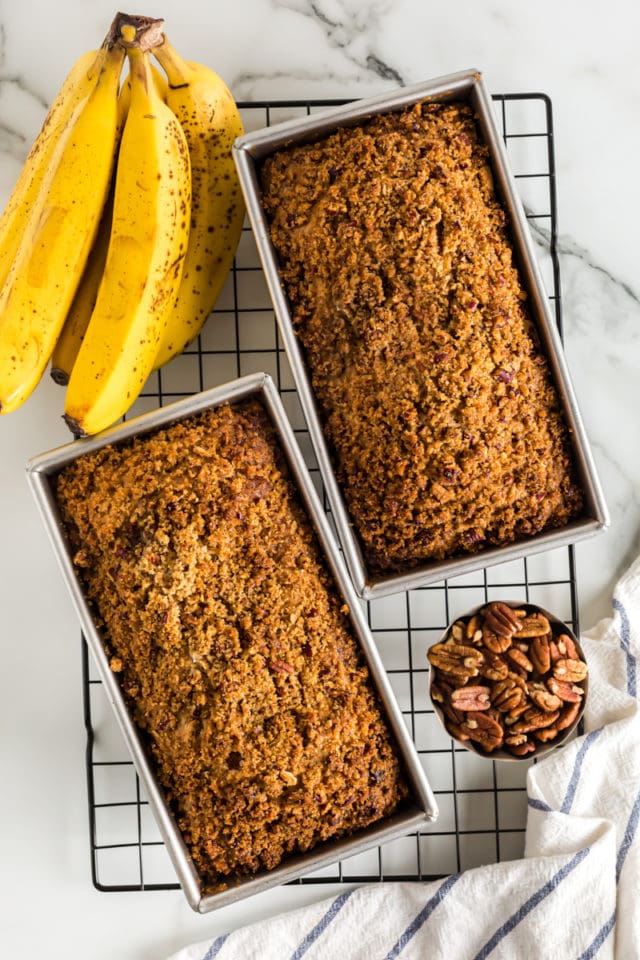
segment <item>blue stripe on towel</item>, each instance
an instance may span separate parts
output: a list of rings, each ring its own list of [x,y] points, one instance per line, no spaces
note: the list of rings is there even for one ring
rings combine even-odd
[[[592,744],[602,732],[604,728],[600,727],[587,735],[576,756],[574,766],[564,799],[561,808],[561,812],[566,814],[570,812],[577,788],[585,756]]]
[[[499,943],[537,906],[558,887],[561,882],[582,862],[592,849],[588,847],[581,850],[567,863],[545,884],[530,897],[521,906],[492,936],[476,955],[473,960],[483,960],[490,955]]]
[[[332,903],[327,911],[316,925],[305,937],[291,956],[290,960],[299,960],[331,923],[340,911],[346,902],[352,895],[355,891],[355,888],[339,895]]]
[[[230,934],[227,933],[218,937],[213,941],[202,960],[212,960],[219,954],[220,950]]]
[[[592,942],[580,956],[577,960],[591,960],[596,954],[604,943],[615,926],[616,911],[612,915],[596,935]]]
[[[528,805],[532,808],[544,812],[551,812],[552,808],[547,804],[544,801],[529,797],[528,800]]]
[[[626,657],[627,675],[627,691],[632,697],[637,697],[636,670],[636,661],[630,649],[630,625],[628,615],[624,606],[615,596],[612,601],[614,610],[617,611],[620,617],[620,639],[621,645]]]
[[[636,797],[634,804],[631,811],[623,839],[618,854],[616,864],[616,882],[618,882],[625,860],[634,839],[640,817],[640,791]]]
[[[436,892],[428,901],[412,922],[406,929],[390,951],[383,960],[392,960],[398,956],[407,944],[424,924],[437,906],[442,902],[456,882],[460,877],[460,873],[447,878],[441,885]]]

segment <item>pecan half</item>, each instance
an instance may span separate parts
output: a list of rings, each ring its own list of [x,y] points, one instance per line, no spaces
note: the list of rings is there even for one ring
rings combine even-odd
[[[560,659],[555,664],[553,670],[554,677],[559,680],[573,683],[577,683],[585,679],[587,675],[587,665],[583,661],[571,659]]]
[[[462,725],[450,722],[446,726],[449,733],[456,739],[462,742],[468,741],[470,738],[469,734],[463,729]]]
[[[536,612],[525,617],[521,622],[521,627],[519,631],[519,638],[528,638],[545,635],[551,632],[551,627],[548,620],[543,614]]]
[[[566,634],[562,634],[557,639],[557,644],[558,650],[562,657],[573,660],[581,660],[575,643],[573,639]]]
[[[472,741],[477,742],[486,752],[491,752],[502,744],[503,740],[503,731],[501,725],[492,717],[483,712],[476,712],[462,724],[462,729]]]
[[[504,718],[505,725],[510,726],[514,724],[518,719],[530,706],[528,698],[523,698],[520,704],[519,704],[508,711]]]
[[[513,754],[520,757],[525,756],[535,751],[535,744],[527,738],[522,744],[514,745],[508,745],[507,749]]]
[[[509,669],[507,663],[498,655],[486,649],[483,654],[484,659],[479,668],[480,675],[487,679],[494,681],[505,679],[508,675]]]
[[[486,648],[490,651],[496,654],[500,654],[509,649],[512,643],[512,636],[500,636],[485,625],[482,630],[482,640]]]
[[[557,642],[553,639],[549,639],[549,645],[550,657],[551,665],[555,664],[562,656],[559,650]]]
[[[478,686],[466,686],[453,691],[451,697],[451,701],[455,709],[461,710],[466,712],[487,710],[491,705],[489,687],[477,685]]]
[[[573,703],[581,701],[584,691],[580,686],[565,681],[559,680],[554,677],[549,677],[547,681],[547,685],[550,691],[560,698],[564,702],[568,702]]]
[[[526,691],[518,683],[520,679],[511,674],[505,679],[494,683],[491,690],[491,701],[493,706],[503,712],[507,712],[515,708],[525,701]]]
[[[559,697],[551,693],[543,683],[530,683],[528,686],[529,699],[541,710],[551,713],[559,710],[562,706],[562,702]]]
[[[530,645],[529,651],[529,655],[536,671],[540,674],[544,674],[549,671],[551,664],[549,641],[545,635],[538,637],[534,637]]]
[[[512,729],[513,733],[527,733],[552,725],[558,718],[559,712],[550,713],[531,706],[523,715],[521,719],[513,725]]]
[[[480,616],[476,613],[468,622],[466,628],[466,639],[470,642],[477,643],[482,639],[481,620]]]
[[[451,698],[452,690],[438,683],[433,682],[431,686],[431,695],[433,700],[440,705],[445,716],[454,724],[459,725],[464,719],[464,714],[453,707],[451,703]]]
[[[533,670],[533,665],[524,652],[517,648],[512,647],[512,648],[508,650],[506,655],[518,666],[527,673],[532,672]]]
[[[565,704],[560,712],[558,720],[555,726],[560,731],[569,728],[575,721],[579,713],[581,706],[581,702],[579,698],[577,701]]]
[[[558,734],[558,728],[556,724],[546,728],[540,729],[533,732],[535,739],[541,742],[547,742],[556,738]]]
[[[510,638],[520,630],[522,621],[516,614],[513,609],[506,604],[501,602],[491,602],[484,609],[485,624],[487,628],[499,637]]]
[[[476,648],[462,644],[450,643],[440,643],[433,646],[428,652],[428,657],[430,664],[446,674],[465,680],[477,676],[479,665],[482,661],[482,653]]]
[[[512,746],[520,746],[528,741],[528,737],[527,734],[521,733],[520,734],[510,735],[505,738],[505,745]]]

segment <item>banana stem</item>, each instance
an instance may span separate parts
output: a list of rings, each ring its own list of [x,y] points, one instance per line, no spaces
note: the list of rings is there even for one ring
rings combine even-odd
[[[147,53],[139,47],[131,47],[127,49],[127,55],[129,62],[131,72],[136,74],[142,83],[145,90],[154,89],[153,79],[150,71],[151,67]],[[132,86],[132,99],[134,95],[134,90]]]
[[[160,63],[168,78],[170,88],[177,88],[188,85],[191,81],[195,72],[191,66],[185,61],[180,56],[170,43],[165,35],[163,35],[163,42],[160,46],[154,47],[153,54]]]
[[[116,45],[126,49],[134,47],[144,51],[149,50],[163,43],[162,29],[164,25],[164,20],[141,16],[118,13],[113,20],[104,42],[104,46],[111,48]]]

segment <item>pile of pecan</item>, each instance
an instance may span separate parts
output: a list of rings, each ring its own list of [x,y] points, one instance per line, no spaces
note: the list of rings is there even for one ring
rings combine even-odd
[[[529,605],[513,608],[504,602],[491,602],[474,616],[456,621],[449,630],[445,640],[429,648],[428,657],[433,672],[431,694],[445,716],[447,729],[459,741],[472,741],[486,754],[502,747],[519,758],[534,753],[538,744],[554,740],[576,720],[582,705],[587,668],[572,638],[539,611]]]

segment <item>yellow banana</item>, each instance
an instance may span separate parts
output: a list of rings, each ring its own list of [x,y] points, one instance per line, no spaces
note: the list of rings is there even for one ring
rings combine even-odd
[[[72,369],[84,338],[94,308],[105,267],[110,238],[113,210],[113,191],[111,191],[105,205],[96,238],[89,254],[84,271],[65,322],[51,357],[51,376],[56,383],[64,386],[68,384]]]
[[[154,364],[155,370],[182,351],[186,345],[198,335],[216,301],[231,267],[240,237],[244,215],[244,204],[231,152],[232,143],[243,131],[241,119],[232,95],[222,80],[209,68],[193,62],[186,63],[164,37],[164,43],[152,50],[168,77],[167,103],[182,124],[189,146],[192,176],[192,207],[190,236],[181,285]]]
[[[49,171],[58,140],[70,121],[78,104],[86,98],[94,87],[106,54],[106,48],[98,51],[89,51],[78,59],[67,76],[50,109],[42,127],[29,153],[0,220],[0,289],[4,283],[17,251],[29,217],[37,201],[43,181]]]
[[[135,401],[153,365],[162,332],[179,286],[188,242],[191,193],[189,155],[184,133],[171,110],[165,105],[155,89],[148,54],[133,46],[127,52],[130,60],[132,85],[131,101],[120,146],[116,176],[113,221],[105,269],[94,310],[70,377],[66,398],[65,419],[75,436],[94,434],[120,418]]]
[[[94,238],[109,186],[117,129],[117,92],[124,55],[122,49],[112,48],[106,51],[104,62],[92,92],[76,109],[53,153],[50,172],[44,183],[37,211],[29,220],[0,297],[0,413],[8,413],[24,402],[37,384],[48,362],[68,311]]]
[[[96,302],[99,288],[106,263],[113,213],[113,182],[99,224],[97,234],[69,312],[51,357],[51,376],[56,383],[66,387]],[[118,100],[118,146],[130,104],[131,82],[127,75],[121,88]],[[159,72],[154,69],[154,80],[163,100],[166,95],[166,82]]]

